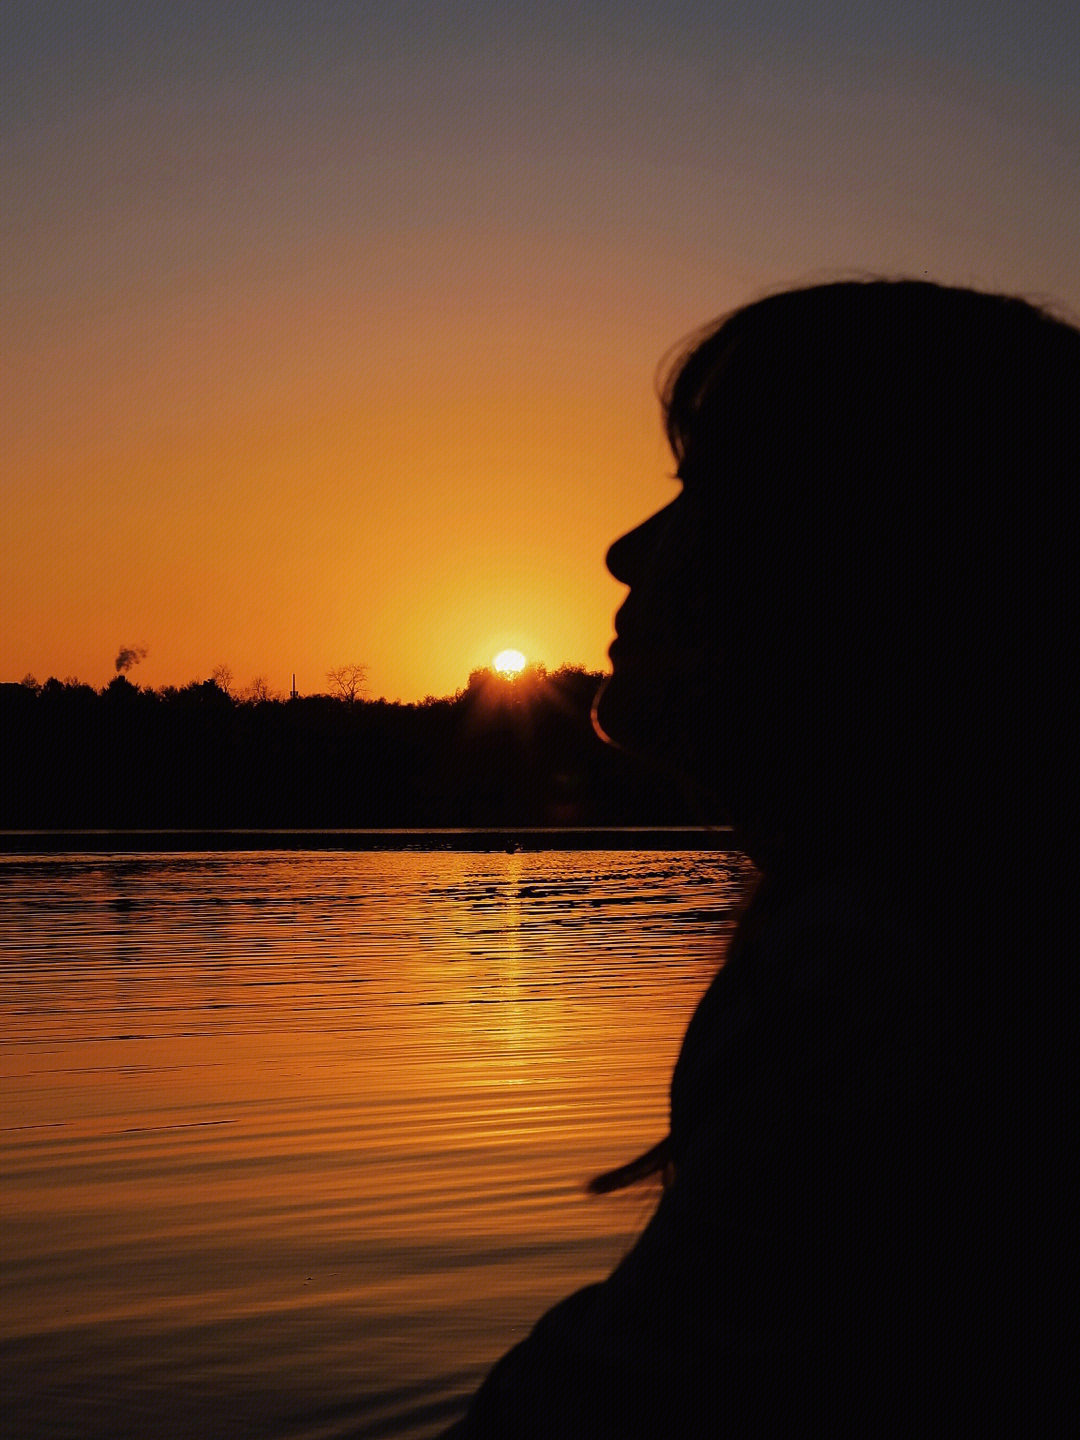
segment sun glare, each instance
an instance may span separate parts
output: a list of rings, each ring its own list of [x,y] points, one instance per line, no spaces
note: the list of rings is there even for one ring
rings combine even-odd
[[[504,676],[511,676],[521,672],[526,667],[526,658],[520,651],[509,649],[501,652],[495,656],[492,663],[495,671]]]

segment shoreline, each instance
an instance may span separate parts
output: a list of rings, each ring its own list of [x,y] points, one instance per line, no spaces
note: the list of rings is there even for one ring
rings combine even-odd
[[[121,853],[158,853],[204,851],[335,850],[504,850],[508,851],[653,849],[662,850],[738,850],[730,826],[613,826],[609,827],[539,827],[331,829],[153,829],[21,830],[0,831],[0,854]]]

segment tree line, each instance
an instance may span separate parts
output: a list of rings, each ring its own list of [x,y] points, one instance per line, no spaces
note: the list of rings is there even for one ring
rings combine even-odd
[[[602,675],[569,665],[549,673],[535,666],[512,678],[477,669],[457,695],[410,704],[364,698],[362,667],[343,667],[332,694],[279,697],[260,685],[243,695],[232,694],[228,672],[180,687],[144,688],[120,673],[100,691],[72,679],[0,685],[0,829],[458,827],[700,824],[714,820],[669,785],[595,737],[589,711]]]

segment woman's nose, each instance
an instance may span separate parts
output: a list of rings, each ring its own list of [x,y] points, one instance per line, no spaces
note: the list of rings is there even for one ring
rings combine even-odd
[[[618,539],[611,545],[607,553],[605,563],[612,576],[623,584],[633,585],[641,579],[643,567],[647,565],[655,551],[658,540],[669,518],[670,505],[654,514],[641,524]]]

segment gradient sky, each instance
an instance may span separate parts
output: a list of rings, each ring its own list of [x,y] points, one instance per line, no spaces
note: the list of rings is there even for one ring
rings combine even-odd
[[[1074,2],[703,3],[327,0],[5,2],[0,17],[0,139],[4,208],[0,243],[3,509],[0,531],[0,681],[55,674],[105,684],[122,644],[148,648],[134,680],[180,685],[226,662],[242,687],[259,673],[277,689],[325,690],[327,669],[351,660],[368,664],[370,693],[404,700],[451,693],[507,645],[551,667],[566,661],[602,669],[621,590],[602,567],[606,544],[672,494],[653,387],[660,357],[697,324],[778,284],[857,273],[911,274],[1046,297],[1080,313],[1080,16]]]

